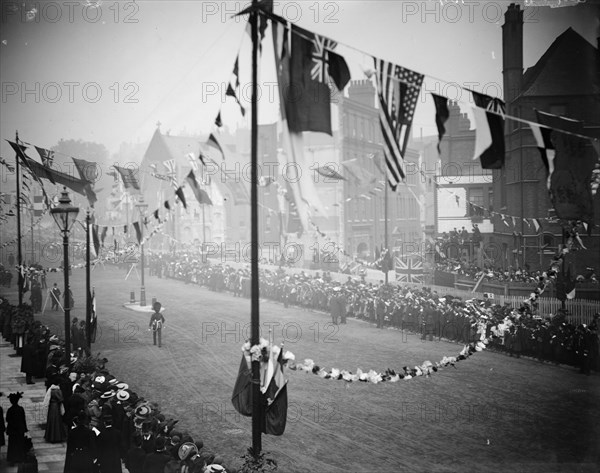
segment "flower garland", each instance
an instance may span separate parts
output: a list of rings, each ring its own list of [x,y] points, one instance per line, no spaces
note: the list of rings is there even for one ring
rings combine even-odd
[[[332,368],[328,370],[319,366],[311,359],[305,359],[303,364],[297,364],[293,362],[288,363],[288,369],[309,372],[314,374],[324,379],[343,380],[349,383],[358,381],[376,384],[383,382],[397,382],[402,379],[407,380],[420,376],[429,377],[434,373],[443,368],[450,366],[456,367],[456,363],[465,360],[474,353],[485,349],[490,340],[489,338],[484,338],[479,341],[471,343],[465,346],[457,356],[444,356],[439,362],[433,363],[428,360],[424,361],[420,366],[415,366],[412,368],[405,366],[400,370],[396,371],[388,368],[383,372],[378,372],[372,369],[366,372],[358,368],[355,374],[347,370],[341,370],[337,368]]]
[[[276,345],[272,345],[269,341],[261,337],[258,345],[251,346],[250,341],[246,341],[242,346],[242,351],[247,360],[252,361],[258,361],[262,363],[266,363],[270,360],[271,353],[274,357],[278,357],[281,348]],[[285,364],[289,361],[295,361],[295,355],[291,352],[285,351],[282,356],[283,363]]]

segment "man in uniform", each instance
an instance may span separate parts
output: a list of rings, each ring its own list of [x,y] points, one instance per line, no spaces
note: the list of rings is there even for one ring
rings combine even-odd
[[[153,305],[154,312],[150,318],[149,329],[153,331],[153,341],[155,346],[157,343],[157,335],[158,337],[158,347],[161,348],[161,334],[165,321],[164,317],[160,312],[162,306],[160,302],[155,302]]]
[[[57,283],[53,283],[55,284],[51,290],[52,310],[58,310],[59,306],[59,302],[61,294],[61,292],[57,285]]]

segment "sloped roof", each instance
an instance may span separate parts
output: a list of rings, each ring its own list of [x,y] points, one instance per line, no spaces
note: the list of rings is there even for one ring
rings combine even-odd
[[[200,148],[201,138],[194,137],[176,136],[161,134],[159,129],[157,128],[148,146],[143,158],[142,165],[159,164],[170,159],[174,159],[180,165],[190,166],[185,157],[188,153],[192,152],[197,156]]]
[[[600,94],[600,60],[597,49],[574,30],[569,28],[558,37],[546,51],[533,67],[528,68],[523,77],[522,96],[553,96],[576,95],[589,95]]]

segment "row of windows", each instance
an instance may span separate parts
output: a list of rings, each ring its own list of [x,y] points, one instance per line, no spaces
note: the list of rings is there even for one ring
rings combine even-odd
[[[364,197],[360,198],[354,198],[347,203],[347,212],[346,216],[348,220],[372,220],[378,217],[383,219],[385,205],[383,196],[378,197],[372,196],[370,200]],[[400,219],[414,219],[419,218],[419,203],[411,196],[402,195],[397,197],[395,205],[390,201],[390,216]]]
[[[343,132],[344,136],[378,143],[380,140],[379,126],[378,128],[379,121],[377,117],[370,118],[351,113],[344,113],[343,120]]]

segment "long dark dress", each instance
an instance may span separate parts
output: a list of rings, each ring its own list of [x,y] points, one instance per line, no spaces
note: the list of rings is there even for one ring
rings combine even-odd
[[[111,426],[103,429],[97,439],[98,457],[98,461],[101,473],[122,473],[121,456],[122,451],[121,438],[121,434],[119,430]]]
[[[93,461],[96,457],[96,441],[94,432],[83,425],[79,425],[69,431],[67,444],[64,473],[89,473],[95,470]]]
[[[126,458],[126,467],[130,473],[143,473],[143,468],[147,454],[141,447],[132,446],[127,453]]]
[[[5,444],[5,433],[6,427],[5,429],[4,415],[2,407],[0,405],[0,447],[4,446]]]
[[[22,406],[17,405],[13,405],[7,410],[6,419],[7,427],[6,432],[8,436],[7,462],[12,463],[22,462],[25,458],[25,433],[28,431],[26,423],[25,411]]]
[[[37,362],[36,357],[36,349],[35,345],[31,339],[23,346],[21,365],[21,372],[25,373],[29,377],[33,376],[36,372],[36,366]]]
[[[65,425],[62,420],[61,407],[63,400],[63,396],[59,387],[55,386],[51,391],[50,403],[48,408],[46,429],[44,439],[50,443],[63,442],[67,439],[67,430]]]

